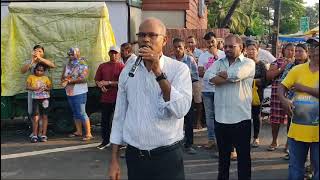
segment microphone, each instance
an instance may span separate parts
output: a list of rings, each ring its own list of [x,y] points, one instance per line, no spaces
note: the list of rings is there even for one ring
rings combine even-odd
[[[138,56],[130,71],[129,72],[129,77],[134,77],[138,67],[141,63],[142,59],[142,57],[140,56]],[[141,46],[141,48],[146,47],[150,47],[148,46],[145,45]]]
[[[142,59],[142,57],[140,56],[138,56],[130,71],[129,72],[129,77],[134,77],[138,67],[141,63]]]

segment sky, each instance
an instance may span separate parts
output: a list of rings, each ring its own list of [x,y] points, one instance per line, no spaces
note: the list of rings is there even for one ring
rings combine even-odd
[[[318,0],[304,0],[305,4],[305,6],[313,6],[314,4],[318,2]]]

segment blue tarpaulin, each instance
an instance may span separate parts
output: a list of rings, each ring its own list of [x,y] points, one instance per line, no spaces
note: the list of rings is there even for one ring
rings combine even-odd
[[[280,35],[279,39],[280,41],[285,42],[297,43],[301,43],[306,42],[305,38],[303,37],[281,37]]]

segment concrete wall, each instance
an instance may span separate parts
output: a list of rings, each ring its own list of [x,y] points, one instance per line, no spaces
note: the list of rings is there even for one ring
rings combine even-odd
[[[143,11],[142,16],[142,18],[143,20],[149,17],[154,17],[159,19],[165,24],[167,28],[185,28],[185,11]]]
[[[141,23],[142,13],[141,9],[133,7],[130,7],[130,32],[129,39],[130,37],[130,42],[133,42],[137,40],[136,34],[137,34],[139,30],[139,26]]]

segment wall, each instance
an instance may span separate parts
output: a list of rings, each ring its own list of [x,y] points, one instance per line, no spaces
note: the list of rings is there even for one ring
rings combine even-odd
[[[143,2],[142,7],[143,11],[158,11],[175,10],[184,10],[189,9],[189,1],[191,0],[143,0]]]
[[[142,14],[141,9],[133,7],[130,7],[130,30],[129,41],[132,42],[136,41],[137,39],[136,34],[138,33],[139,29],[139,25],[141,24]]]
[[[154,17],[159,19],[165,24],[167,28],[184,28],[185,26],[185,12],[183,11],[143,11],[142,16],[142,20],[143,20],[149,17]]]
[[[200,0],[190,0],[190,9],[188,10],[186,10],[186,28],[189,29],[207,29],[207,9],[205,5],[204,7],[204,13],[203,17],[199,17],[199,13],[198,15],[199,9],[199,1],[202,1]]]
[[[108,6],[110,20],[113,30],[116,39],[116,43],[118,47],[119,46],[123,43],[128,41],[128,7],[126,3],[122,2],[106,2],[107,8]]]

